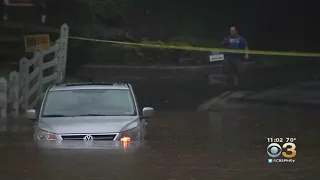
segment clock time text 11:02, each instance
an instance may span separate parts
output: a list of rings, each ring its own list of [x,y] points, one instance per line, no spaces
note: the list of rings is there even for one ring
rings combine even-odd
[[[296,138],[267,138],[267,142],[270,143],[281,143],[285,142],[285,143],[289,142],[293,142],[296,141]]]

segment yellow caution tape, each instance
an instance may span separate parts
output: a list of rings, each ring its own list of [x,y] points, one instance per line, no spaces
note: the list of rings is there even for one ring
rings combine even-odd
[[[116,44],[145,47],[151,48],[172,49],[184,50],[197,51],[212,51],[224,53],[241,53],[246,54],[244,53],[259,55],[264,55],[285,56],[290,56],[311,57],[320,57],[320,53],[297,52],[293,52],[273,51],[251,50],[236,50],[220,48],[213,48],[186,46],[178,46],[170,45],[158,44],[140,43],[128,42],[118,41],[104,40],[100,39],[96,39],[80,37],[72,37],[72,36],[68,39],[80,40],[109,43]]]

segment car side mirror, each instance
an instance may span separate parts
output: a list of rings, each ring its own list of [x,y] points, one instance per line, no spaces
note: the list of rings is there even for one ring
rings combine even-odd
[[[30,120],[36,120],[36,110],[34,109],[29,109],[31,110],[27,110],[26,115],[27,113],[27,118]]]
[[[154,109],[151,107],[144,107],[142,111],[142,117],[144,118],[148,118],[154,116]]]

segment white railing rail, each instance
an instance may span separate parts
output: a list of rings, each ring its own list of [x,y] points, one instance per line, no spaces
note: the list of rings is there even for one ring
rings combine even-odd
[[[14,71],[9,74],[8,80],[2,76],[0,79],[0,101],[1,117],[6,119],[8,112],[14,116],[18,116],[22,112],[36,107],[37,103],[42,96],[45,90],[44,85],[63,82],[65,75],[67,52],[69,29],[67,25],[63,24],[61,27],[60,38],[47,50],[35,52],[33,58],[29,59],[25,58],[25,57],[20,60],[19,68],[19,72]],[[43,75],[43,71],[49,68],[54,68],[53,73],[47,76]],[[51,54],[54,53],[54,57],[50,61],[44,62],[44,56]],[[34,69],[30,73],[30,68]]]

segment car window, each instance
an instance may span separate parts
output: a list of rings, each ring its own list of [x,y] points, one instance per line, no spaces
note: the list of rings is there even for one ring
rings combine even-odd
[[[125,89],[106,89],[101,90],[99,89],[95,90],[89,89],[81,89],[77,90],[71,90],[55,91],[49,92],[45,100],[44,107],[43,106],[42,116],[60,115],[67,116],[76,116],[87,115],[91,114],[96,115],[117,116],[124,115],[135,115],[135,107],[132,96],[129,90]]]

